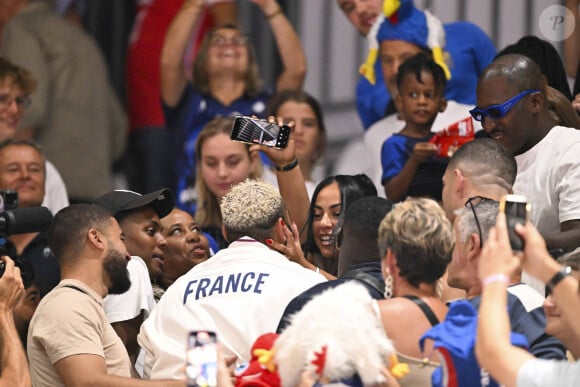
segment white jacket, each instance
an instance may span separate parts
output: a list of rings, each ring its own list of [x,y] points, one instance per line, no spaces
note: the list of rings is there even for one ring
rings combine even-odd
[[[188,333],[194,330],[214,330],[226,356],[237,356],[240,361],[249,361],[251,346],[260,334],[275,331],[286,305],[298,294],[318,283],[325,281],[323,276],[290,261],[286,257],[255,240],[246,237],[232,243],[227,249],[221,250],[207,261],[196,266],[170,286],[148,319],[143,323],[138,338],[139,343],[145,352],[144,377],[152,379],[184,378],[186,345]]]

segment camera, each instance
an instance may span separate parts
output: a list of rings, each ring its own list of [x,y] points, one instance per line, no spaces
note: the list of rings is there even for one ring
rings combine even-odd
[[[275,123],[269,122],[265,120],[242,116],[236,116],[233,123],[230,140],[251,144],[261,144],[270,147],[280,149],[285,148],[288,144],[291,128],[287,125],[280,126]]]
[[[52,222],[52,213],[45,207],[17,208],[18,202],[18,195],[16,191],[8,190],[0,190],[0,206],[2,210],[0,213],[0,256],[8,256],[14,260],[16,266],[20,268],[22,279],[25,287],[30,286],[34,277],[32,265],[18,257],[16,248],[8,238],[9,235],[16,234],[39,232],[46,230]],[[4,262],[0,260],[0,278],[4,273],[6,268]]]
[[[505,195],[500,202],[500,211],[504,212],[506,216],[506,221],[508,229],[508,233],[511,247],[515,251],[522,251],[524,247],[523,245],[523,241],[519,235],[515,232],[515,225],[519,223],[523,225],[528,221],[531,206],[526,197],[521,195]]]

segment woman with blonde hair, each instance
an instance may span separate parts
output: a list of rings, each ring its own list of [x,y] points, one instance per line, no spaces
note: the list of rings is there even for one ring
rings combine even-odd
[[[247,37],[238,26],[231,24],[219,26],[211,30],[204,38],[194,60],[192,74],[188,73],[183,58],[198,18],[210,0],[185,0],[182,7],[173,20],[167,32],[161,55],[161,94],[168,128],[174,133],[176,148],[176,197],[179,208],[193,212],[195,209],[195,201],[192,195],[195,180],[193,176],[196,170],[195,141],[202,128],[215,117],[238,115],[264,117],[267,102],[272,94],[272,89],[263,88],[258,69],[256,55]],[[282,62],[282,70],[276,81],[275,90],[301,89],[306,73],[306,62],[304,53],[298,36],[276,0],[252,0],[261,10],[272,31]]]
[[[418,386],[431,385],[431,374],[435,368],[435,364],[420,360],[425,357],[419,346],[419,339],[425,332],[445,318],[448,308],[439,297],[436,290],[438,281],[444,273],[451,258],[454,242],[452,227],[443,210],[434,200],[423,198],[410,198],[394,207],[384,218],[379,228],[378,245],[382,257],[381,265],[385,282],[385,299],[378,302],[385,331],[392,341],[402,362],[411,364],[411,373],[400,381],[402,386]],[[429,343],[424,354],[430,354],[432,349]]]
[[[256,152],[249,152],[249,145],[233,141],[229,138],[234,118],[221,117],[211,121],[203,128],[198,137],[195,148],[196,166],[197,170],[196,177],[197,207],[195,217],[204,231],[211,235],[218,243],[221,249],[228,244],[223,237],[221,232],[222,220],[220,209],[220,204],[223,197],[233,186],[249,178],[254,179],[261,178],[262,168],[259,156]]]

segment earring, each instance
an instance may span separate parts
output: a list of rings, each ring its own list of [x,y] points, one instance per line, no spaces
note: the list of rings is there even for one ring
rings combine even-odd
[[[391,274],[387,272],[387,275],[384,280],[385,284],[384,297],[386,299],[391,299],[393,296],[393,278]]]

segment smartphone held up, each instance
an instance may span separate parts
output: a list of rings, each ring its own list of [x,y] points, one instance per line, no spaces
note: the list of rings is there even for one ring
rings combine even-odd
[[[235,141],[251,144],[261,144],[273,148],[282,149],[287,146],[291,129],[288,125],[284,125],[280,126],[276,123],[260,119],[242,116],[236,116],[233,124],[230,138]]]
[[[215,332],[209,331],[191,331],[188,337],[186,359],[186,375],[187,387],[212,387],[217,386],[218,352],[217,343],[217,337]]]
[[[524,248],[523,241],[515,230],[515,225],[519,223],[523,225],[528,221],[531,206],[526,197],[521,195],[505,195],[500,202],[500,211],[505,213],[510,243],[513,251],[522,251]]]

